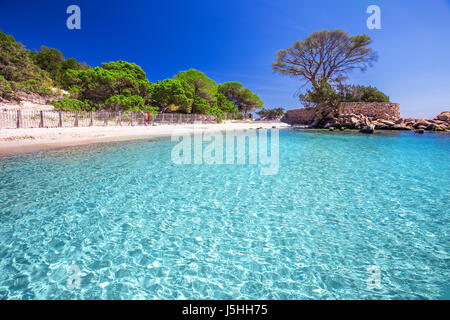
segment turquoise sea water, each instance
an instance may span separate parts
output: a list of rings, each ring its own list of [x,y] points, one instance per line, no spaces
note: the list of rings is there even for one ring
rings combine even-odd
[[[449,252],[450,134],[383,133],[372,135],[281,130],[279,137],[280,168],[276,175],[260,175],[260,165],[175,165],[171,160],[171,150],[175,144],[168,139],[134,141],[77,147],[0,159],[0,299],[424,299],[450,299],[450,256]],[[381,275],[379,288],[368,288],[367,279],[372,276],[366,269],[371,266],[378,267]]]

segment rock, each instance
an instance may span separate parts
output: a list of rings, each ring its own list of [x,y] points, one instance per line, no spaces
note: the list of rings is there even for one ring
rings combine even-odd
[[[407,126],[403,124],[396,124],[389,129],[394,130],[412,130],[412,127]]]
[[[349,120],[351,124],[352,123],[355,124],[359,122],[361,120],[356,116],[351,116]]]
[[[433,124],[431,124],[425,128],[427,129],[425,130],[432,131],[446,131],[443,128],[437,125],[432,123]]]
[[[376,121],[374,121],[373,124],[375,127],[375,129],[388,129],[388,126],[386,124]]]
[[[437,120],[442,120],[440,121],[450,122],[450,111],[445,111],[441,113],[434,119]]]
[[[378,122],[380,122],[390,127],[392,127],[396,124],[394,122],[382,119],[379,119]]]
[[[412,126],[417,129],[418,128],[423,127],[424,129],[432,123],[425,119],[421,119],[417,120],[415,124]]]
[[[401,118],[398,118],[395,122],[395,124],[402,124],[404,121],[404,119],[400,117]]]
[[[361,129],[360,130],[361,133],[366,133],[370,134],[374,133],[375,127],[374,125],[366,125]]]
[[[315,118],[317,119],[314,119],[311,125],[313,127],[317,127],[321,120],[320,118]]]
[[[420,134],[424,134],[425,130],[424,132],[424,129],[418,129],[414,130],[414,132]]]

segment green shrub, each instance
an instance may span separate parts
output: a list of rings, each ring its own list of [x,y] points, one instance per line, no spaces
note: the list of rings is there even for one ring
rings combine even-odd
[[[299,99],[305,107],[314,107],[318,105],[324,105],[333,107],[337,107],[340,102],[390,102],[389,97],[375,87],[358,85],[349,85],[339,84],[334,87],[325,81],[321,81],[320,85],[310,90],[307,90],[305,94],[300,94]]]
[[[93,111],[95,110],[89,101],[82,101],[75,99],[65,98],[59,101],[52,100],[51,103],[55,108],[56,110],[61,111]]]
[[[10,82],[6,80],[3,76],[0,75],[0,97],[7,100],[17,100],[15,93],[14,93]]]

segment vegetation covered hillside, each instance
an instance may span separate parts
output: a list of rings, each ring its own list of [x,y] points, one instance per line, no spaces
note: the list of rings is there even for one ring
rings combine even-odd
[[[172,78],[151,83],[142,68],[134,63],[124,61],[106,62],[94,68],[73,58],[65,58],[59,50],[44,46],[38,51],[29,51],[12,36],[4,33],[0,30],[0,99],[10,101],[20,101],[20,93],[33,93],[52,100],[52,104],[59,110],[70,110],[87,111],[96,110],[162,112],[196,113],[221,115],[225,113],[250,112],[263,108],[263,103],[258,96],[238,82],[218,84],[203,73],[194,69],[179,72]]]

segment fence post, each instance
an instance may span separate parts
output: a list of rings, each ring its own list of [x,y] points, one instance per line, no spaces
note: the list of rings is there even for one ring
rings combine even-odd
[[[90,122],[89,126],[93,126],[93,113],[91,110],[90,115]]]
[[[39,114],[40,112],[40,122],[39,127],[42,128],[44,127],[44,111],[40,111]]]
[[[22,110],[17,110],[17,128],[21,128],[23,125]]]
[[[63,112],[59,111],[59,120],[58,127],[60,127],[60,129],[63,125],[62,117],[62,113]]]
[[[75,121],[74,126],[77,127],[78,127],[78,111],[75,111]]]

